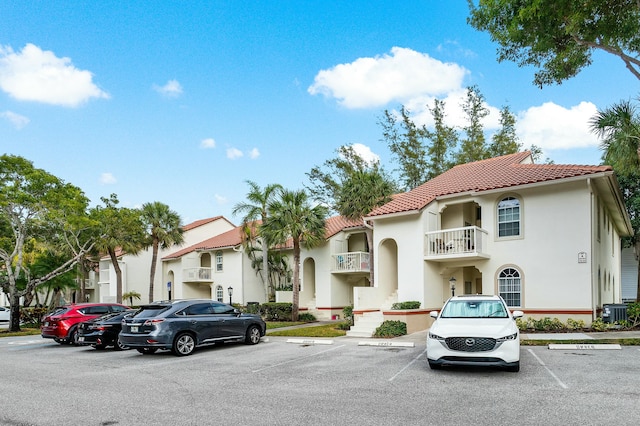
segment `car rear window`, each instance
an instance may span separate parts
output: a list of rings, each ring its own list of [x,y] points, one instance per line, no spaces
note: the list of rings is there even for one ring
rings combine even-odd
[[[133,317],[138,318],[148,318],[155,317],[159,315],[167,310],[172,306],[169,305],[151,305],[147,306],[143,306],[138,312],[133,315]]]
[[[487,300],[483,301],[477,300],[462,300],[458,301],[450,301],[443,309],[441,316],[443,318],[507,318],[508,316],[507,312],[504,306],[500,301],[494,300]]]
[[[71,309],[68,307],[63,307],[61,308],[57,308],[48,314],[48,316],[54,316],[61,315],[66,313]]]

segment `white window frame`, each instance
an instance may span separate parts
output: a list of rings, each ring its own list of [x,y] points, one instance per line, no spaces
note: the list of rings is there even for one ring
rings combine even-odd
[[[216,299],[219,303],[220,302],[224,303],[224,289],[221,285],[217,285],[215,290],[216,294]]]
[[[223,252],[219,250],[215,254],[215,271],[218,272],[223,272]]]
[[[520,270],[512,266],[508,266],[501,269],[498,274],[497,279],[498,293],[505,301],[508,307],[522,307],[523,289],[522,274]]]
[[[500,198],[496,207],[497,237],[500,239],[507,239],[522,238],[523,234],[522,208],[523,204],[520,198],[514,195],[507,195]],[[517,223],[518,230],[517,234],[501,235],[501,225],[505,224],[514,224]],[[501,206],[502,203],[507,202],[511,202],[516,200],[517,204],[517,219],[513,218],[514,214],[513,211],[516,207],[515,205]],[[509,216],[509,220],[501,219],[502,214],[504,216]]]

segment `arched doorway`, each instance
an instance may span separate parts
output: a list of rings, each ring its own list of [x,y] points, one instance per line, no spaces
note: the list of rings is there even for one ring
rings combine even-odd
[[[392,239],[386,239],[381,242],[377,254],[377,259],[374,259],[374,263],[377,263],[377,276],[375,279],[375,285],[382,292],[389,296],[398,291],[398,250],[397,243]]]
[[[315,309],[316,289],[316,269],[315,260],[312,258],[306,258],[303,263],[303,268],[301,290],[299,295],[300,299],[299,304],[302,307],[306,307],[310,309]]]

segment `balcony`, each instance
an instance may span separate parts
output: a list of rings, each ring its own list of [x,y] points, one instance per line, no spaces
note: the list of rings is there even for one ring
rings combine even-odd
[[[442,262],[459,260],[464,259],[487,259],[491,256],[486,252],[488,235],[487,231],[475,226],[470,226],[429,232],[425,233],[425,260],[439,261]]]
[[[340,253],[333,255],[333,260],[332,273],[354,273],[363,272],[370,273],[370,256],[368,252],[346,252],[344,253]]]
[[[194,268],[187,268],[183,269],[183,282],[212,282],[212,268],[206,267],[196,267]]]

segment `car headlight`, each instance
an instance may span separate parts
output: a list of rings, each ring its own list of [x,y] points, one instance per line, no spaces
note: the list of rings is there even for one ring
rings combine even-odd
[[[512,340],[516,340],[518,336],[518,333],[514,333],[510,335],[509,335],[496,339],[499,342],[509,341]]]
[[[428,338],[440,341],[444,341],[445,339],[442,337],[438,335],[434,334],[430,332],[428,334]]]

